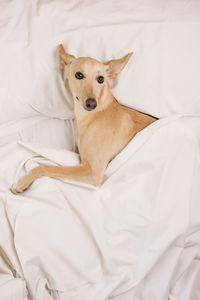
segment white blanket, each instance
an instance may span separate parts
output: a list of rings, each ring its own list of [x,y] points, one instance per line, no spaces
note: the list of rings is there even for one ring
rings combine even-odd
[[[87,184],[45,177],[34,182],[29,189],[22,194],[16,196],[9,191],[9,187],[29,170],[41,163],[66,165],[79,164],[79,156],[74,151],[73,133],[70,122],[40,117],[6,123],[0,127],[0,159],[1,163],[0,186],[0,300],[22,300],[26,299],[47,300],[53,299],[70,300],[105,300],[109,299],[126,300],[196,300],[200,299],[200,183],[200,117],[174,115],[157,121],[139,133],[119,155],[111,162],[106,171],[103,186],[96,188]]]

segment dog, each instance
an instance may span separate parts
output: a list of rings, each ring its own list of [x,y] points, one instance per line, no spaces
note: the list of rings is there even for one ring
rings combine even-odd
[[[35,180],[43,176],[47,176],[57,178],[64,178],[87,183],[97,186],[101,185],[106,167],[111,160],[124,149],[137,133],[156,120],[156,118],[119,104],[112,94],[110,88],[108,80],[114,78],[121,72],[128,62],[133,52],[120,59],[114,59],[104,63],[89,57],[80,57],[78,58],[65,52],[63,45],[59,45],[59,52],[61,60],[61,67],[64,71],[64,77],[67,81],[73,97],[75,118],[74,123],[77,144],[81,160],[81,164],[76,166],[56,166],[42,165],[35,168],[15,185],[12,186],[11,191],[16,194],[24,191]]]

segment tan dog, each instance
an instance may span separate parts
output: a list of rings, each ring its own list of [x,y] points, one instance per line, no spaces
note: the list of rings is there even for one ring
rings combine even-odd
[[[66,53],[62,45],[58,48],[61,58],[61,66],[64,70],[66,79],[68,80],[69,86],[73,96],[74,104],[75,119],[74,123],[76,134],[77,142],[82,164],[77,166],[52,166],[42,165],[34,169],[27,175],[11,188],[13,193],[18,193],[22,192],[36,179],[45,176],[64,178],[80,181],[92,184],[97,186],[101,184],[105,170],[108,164],[129,142],[137,133],[155,120],[153,117],[147,115],[119,104],[113,96],[110,90],[108,79],[114,78],[120,73],[127,63],[133,53],[129,54],[122,59],[112,60],[104,64],[92,58],[84,57],[77,58]]]

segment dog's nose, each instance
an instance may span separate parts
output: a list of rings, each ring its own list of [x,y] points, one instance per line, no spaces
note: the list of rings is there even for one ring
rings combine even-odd
[[[88,98],[85,102],[85,109],[89,111],[93,110],[97,107],[97,103],[96,99],[92,98]]]

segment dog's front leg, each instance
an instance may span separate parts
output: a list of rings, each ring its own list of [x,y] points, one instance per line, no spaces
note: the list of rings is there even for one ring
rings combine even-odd
[[[95,185],[99,185],[101,183],[101,179],[99,175],[95,175],[99,173],[97,173],[93,171],[89,164],[83,164],[83,165],[64,167],[66,166],[51,166],[43,165],[35,168],[27,175],[16,184],[11,187],[11,191],[16,194],[22,192],[29,187],[30,184],[35,180],[43,176],[47,176],[57,178],[63,178],[75,180],[93,184]]]

